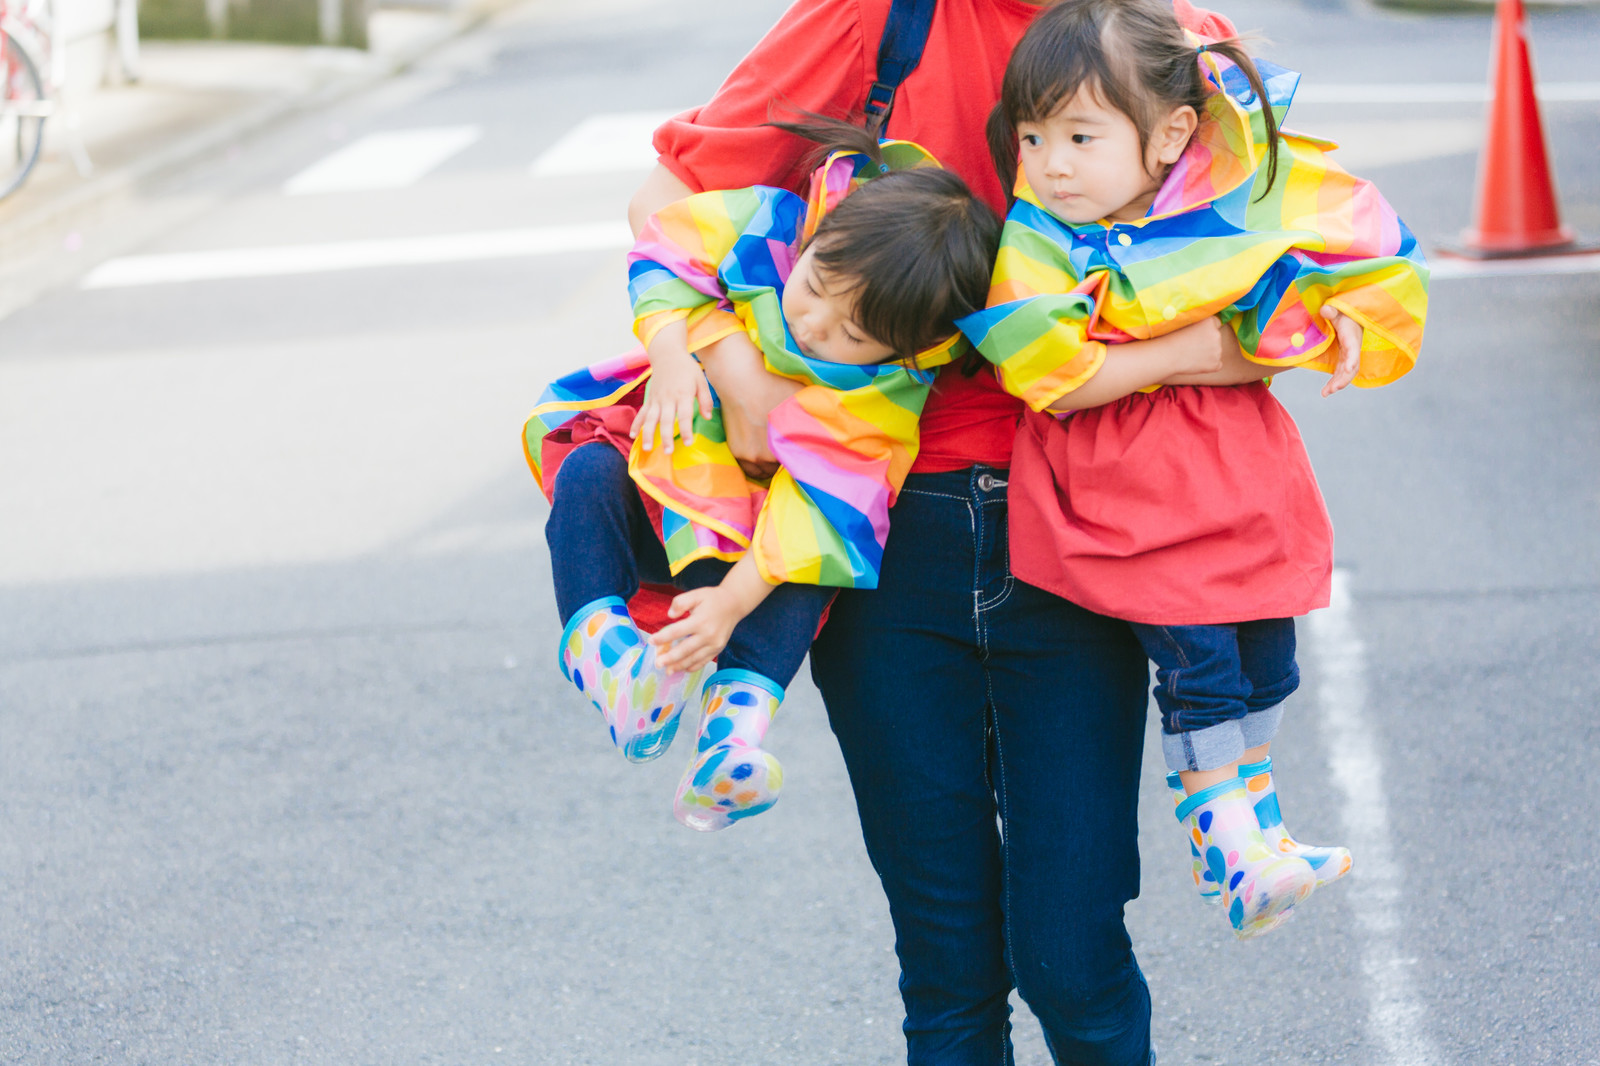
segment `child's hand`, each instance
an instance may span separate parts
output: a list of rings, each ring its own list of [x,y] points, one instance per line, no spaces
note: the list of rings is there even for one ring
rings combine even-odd
[[[1363,328],[1358,322],[1327,304],[1321,308],[1321,316],[1333,326],[1341,352],[1339,361],[1330,379],[1323,389],[1321,395],[1328,397],[1348,386],[1354,379],[1359,370],[1364,334]]]
[[[681,360],[661,361],[654,365],[643,403],[630,428],[630,437],[643,437],[642,447],[647,451],[654,448],[658,426],[665,452],[673,452],[675,437],[680,436],[685,444],[694,443],[693,422],[697,406],[702,417],[710,418],[713,412],[710,386],[702,369],[693,358],[686,356]]]
[[[649,638],[657,650],[657,664],[664,670],[691,672],[714,659],[725,647],[735,626],[748,612],[741,609],[736,597],[719,585],[684,592],[673,599],[668,611],[669,617],[682,620],[669,624]]]

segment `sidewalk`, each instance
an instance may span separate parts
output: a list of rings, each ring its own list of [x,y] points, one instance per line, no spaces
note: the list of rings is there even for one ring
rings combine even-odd
[[[141,50],[141,78],[137,83],[106,86],[71,104],[71,110],[47,123],[44,155],[24,186],[0,204],[0,317],[26,302],[48,281],[34,276],[29,263],[39,252],[72,247],[78,227],[133,195],[140,183],[161,177],[238,142],[288,116],[325,105],[402,70],[439,46],[518,0],[445,0],[430,7],[375,11],[370,22],[370,51],[221,41],[144,41]],[[73,124],[93,170],[81,175],[74,159],[71,128]]]

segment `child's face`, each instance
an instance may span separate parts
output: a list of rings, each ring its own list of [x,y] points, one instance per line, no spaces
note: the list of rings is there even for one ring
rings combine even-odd
[[[782,312],[790,333],[805,355],[825,362],[864,365],[884,362],[898,354],[869,335],[855,320],[856,300],[848,285],[836,277],[819,270],[815,263],[814,248],[808,247],[797,262],[786,284],[782,299]]]
[[[1085,85],[1045,120],[1017,124],[1022,170],[1042,205],[1054,216],[1073,225],[1103,220],[1132,221],[1144,217],[1159,190],[1167,167],[1178,160],[1197,123],[1192,107],[1176,108],[1150,139],[1147,151],[1141,156],[1138,128],[1127,115],[1110,107]]]

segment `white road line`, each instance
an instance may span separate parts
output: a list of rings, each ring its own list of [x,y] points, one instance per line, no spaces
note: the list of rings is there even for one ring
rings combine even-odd
[[[479,139],[483,130],[477,126],[456,126],[392,131],[370,134],[333,153],[290,179],[283,187],[285,194],[296,195],[402,188],[410,185]]]
[[[1600,252],[1578,254],[1544,256],[1522,259],[1474,260],[1455,258],[1437,254],[1431,255],[1428,260],[1432,280],[1455,280],[1471,278],[1579,274],[1600,272]]]
[[[658,159],[652,144],[652,136],[656,127],[677,112],[669,111],[640,111],[596,114],[585,119],[564,135],[532,164],[531,173],[535,176],[548,176],[650,169]]]
[[[1346,894],[1356,919],[1359,948],[1368,1002],[1367,1032],[1373,1045],[1382,1050],[1382,1066],[1433,1066],[1441,1061],[1427,1031],[1424,1006],[1413,988],[1410,968],[1416,961],[1401,954],[1404,930],[1399,908],[1405,877],[1394,847],[1384,786],[1384,766],[1368,716],[1365,648],[1355,625],[1348,572],[1335,571],[1331,607],[1309,615],[1320,682],[1321,727],[1341,808],[1345,837],[1356,863]]]
[[[198,281],[285,276],[372,268],[517,258],[631,247],[633,239],[625,220],[408,238],[123,257],[109,260],[90,273],[80,285],[85,289],[104,289]]]
[[[1487,82],[1477,83],[1328,83],[1308,79],[1295,93],[1294,103],[1383,104],[1481,103],[1489,101],[1490,91]],[[1537,96],[1545,103],[1590,102],[1600,100],[1600,82],[1552,82],[1536,86]]]

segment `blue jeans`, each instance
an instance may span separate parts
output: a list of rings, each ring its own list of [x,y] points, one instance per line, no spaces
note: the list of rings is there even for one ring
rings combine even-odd
[[[1143,1066],[1148,1061],[1150,998],[1123,922],[1123,906],[1138,893],[1137,804],[1148,673],[1144,655],[1125,623],[1094,614],[1015,579],[1010,573],[1004,472],[979,468],[909,477],[893,513],[879,590],[842,592],[812,652],[812,670],[849,769],[868,853],[888,896],[901,968],[908,1060],[913,1066],[1007,1066],[1012,1063],[1008,995],[1014,986],[1042,1023],[1055,1062],[1088,1066]]]
[[[563,626],[581,608],[610,595],[630,600],[642,581],[688,589],[717,585],[733,564],[713,559],[696,560],[673,577],[664,549],[620,453],[609,444],[597,442],[576,448],[564,459],[555,481],[552,510],[546,526],[558,609]],[[758,673],[786,688],[797,672],[835,589],[788,583],[779,586],[734,628],[726,648],[717,658],[719,669],[743,669]]]
[[[1238,761],[1245,751],[1271,741],[1281,719],[1281,703],[1299,687],[1294,619],[1271,619],[1232,624],[1176,626],[1130,624],[1157,671],[1156,699],[1162,715],[1164,756],[1169,770],[1214,770]]]

